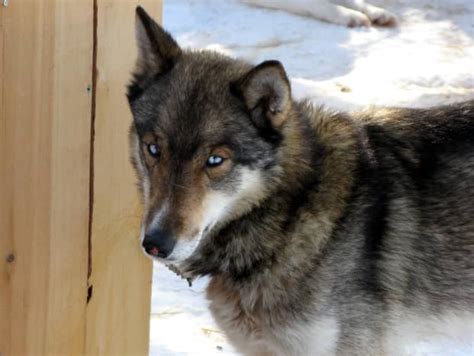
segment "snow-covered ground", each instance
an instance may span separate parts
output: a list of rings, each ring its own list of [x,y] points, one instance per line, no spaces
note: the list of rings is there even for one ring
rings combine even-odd
[[[183,47],[212,49],[256,63],[268,59],[278,59],[284,64],[291,79],[294,97],[307,98],[316,103],[339,109],[348,109],[371,105],[426,106],[474,98],[474,0],[372,0],[373,4],[381,5],[399,16],[399,26],[391,29],[377,28],[351,29],[281,12],[248,7],[235,0],[164,0],[164,25]],[[217,355],[237,355],[216,326],[208,312],[204,292],[207,280],[199,280],[191,287],[161,266],[155,266],[153,285],[150,355],[176,355],[208,356]],[[441,342],[436,345],[423,345],[415,355],[474,355],[473,351],[454,347]]]

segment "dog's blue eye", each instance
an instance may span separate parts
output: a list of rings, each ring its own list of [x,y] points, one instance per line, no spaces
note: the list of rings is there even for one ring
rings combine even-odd
[[[151,156],[156,157],[160,154],[159,153],[158,146],[155,144],[148,144],[147,149],[148,147],[148,152],[149,152]]]
[[[224,159],[223,157],[217,155],[213,155],[209,157],[206,163],[208,167],[215,167],[220,165],[223,163]]]

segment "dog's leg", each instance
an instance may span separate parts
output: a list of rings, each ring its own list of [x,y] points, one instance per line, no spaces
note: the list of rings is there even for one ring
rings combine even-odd
[[[244,3],[251,5],[273,9],[277,9],[282,10],[299,15],[310,16],[325,21],[350,27],[363,26],[369,26],[371,22],[369,18],[364,13],[348,8],[331,3],[327,0],[294,0],[290,1],[284,0],[240,0]]]
[[[330,0],[335,4],[341,5],[361,12],[365,14],[370,19],[373,24],[383,26],[392,26],[396,25],[397,20],[395,15],[388,11],[378,7],[366,3],[365,0]]]

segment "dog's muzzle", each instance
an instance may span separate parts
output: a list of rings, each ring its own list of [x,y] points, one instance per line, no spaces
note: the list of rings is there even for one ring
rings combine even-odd
[[[176,240],[172,238],[170,233],[165,230],[159,229],[153,229],[155,230],[148,231],[145,235],[142,245],[146,252],[150,255],[155,257],[166,258],[170,255],[174,248],[176,244]]]

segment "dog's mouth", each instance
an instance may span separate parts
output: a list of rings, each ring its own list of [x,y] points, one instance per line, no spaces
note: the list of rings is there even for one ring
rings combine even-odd
[[[186,267],[192,258],[196,258],[195,254],[198,249],[202,239],[203,239],[212,228],[213,224],[209,224],[192,240],[196,241],[195,245],[192,252],[187,256],[183,258],[179,258],[179,253],[177,254],[172,252],[168,257],[164,257],[157,247],[153,247],[146,251],[146,255],[154,261],[156,261],[162,264],[182,279],[186,279],[190,287],[192,286],[192,282],[196,279],[196,275],[189,271]]]
[[[167,259],[162,261],[169,270],[173,272],[179,277],[186,280],[188,283],[189,287],[191,287],[193,282],[197,277],[197,275],[187,268],[191,258],[195,257],[195,253],[198,249],[202,239],[203,239],[210,230],[214,224],[210,223],[201,232],[197,238],[199,242],[197,243],[193,253],[186,258],[182,261],[179,261],[171,256]]]

